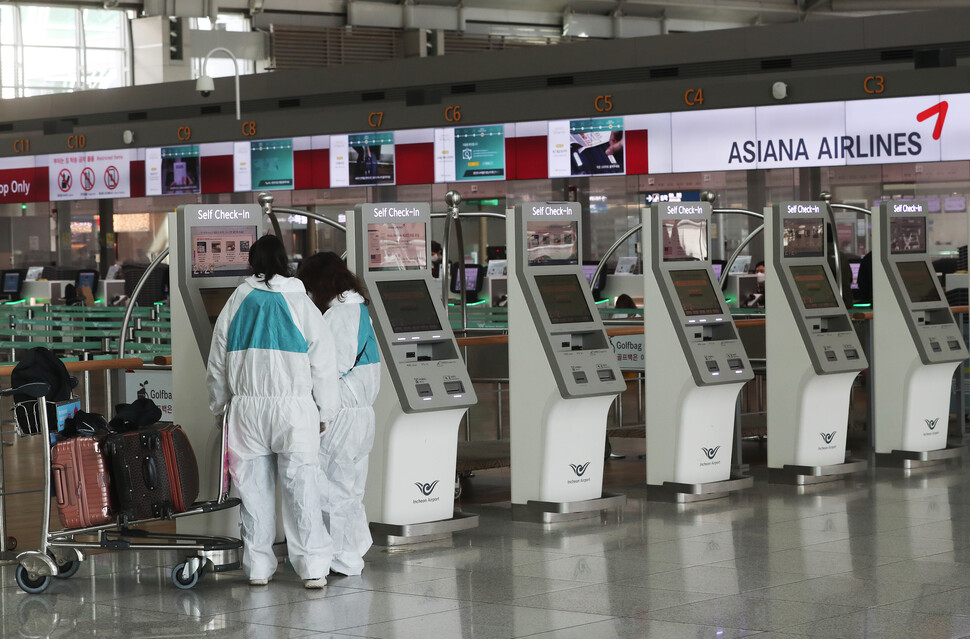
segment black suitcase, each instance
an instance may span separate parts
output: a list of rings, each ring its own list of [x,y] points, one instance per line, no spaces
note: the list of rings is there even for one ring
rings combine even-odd
[[[198,467],[187,439],[178,426],[163,426],[110,435],[105,439],[104,449],[110,460],[112,480],[116,498],[116,511],[121,524],[141,519],[167,517],[187,509],[198,495]]]

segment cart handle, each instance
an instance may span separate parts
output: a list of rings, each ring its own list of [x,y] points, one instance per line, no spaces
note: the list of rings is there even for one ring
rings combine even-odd
[[[21,395],[25,395],[32,399],[38,399],[45,396],[50,392],[51,388],[49,384],[44,382],[32,382],[16,388],[12,388],[0,391],[0,396]]]

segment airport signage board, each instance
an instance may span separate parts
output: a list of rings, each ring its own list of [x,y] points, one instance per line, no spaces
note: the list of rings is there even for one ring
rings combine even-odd
[[[47,173],[46,167],[35,168],[35,157],[16,157],[7,159],[0,159],[0,204],[9,203],[22,203],[45,200],[48,194]]]
[[[49,184],[49,197],[50,201],[126,198],[130,197],[130,165],[137,155],[134,149],[119,149],[100,151],[86,151],[48,156]]]

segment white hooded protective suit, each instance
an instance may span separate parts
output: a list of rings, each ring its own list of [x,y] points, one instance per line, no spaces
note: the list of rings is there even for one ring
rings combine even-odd
[[[243,567],[250,579],[268,579],[278,567],[272,546],[275,535],[275,481],[278,473],[283,497],[283,521],[291,564],[303,580],[324,577],[330,570],[331,544],[319,512],[318,459],[320,422],[331,422],[339,408],[333,337],[298,279],[275,276],[268,284],[250,276],[234,291],[219,316],[212,337],[207,376],[211,412],[221,415],[230,399],[228,442],[231,475],[242,502]]]
[[[381,371],[378,347],[364,297],[353,291],[346,291],[334,299],[323,316],[335,339],[341,410],[320,437],[321,501],[324,519],[333,541],[334,554],[331,566],[334,571],[348,575],[359,575],[364,567],[363,556],[371,546],[372,539],[362,501],[366,482],[369,455],[375,437],[375,417],[373,407],[379,388]]]

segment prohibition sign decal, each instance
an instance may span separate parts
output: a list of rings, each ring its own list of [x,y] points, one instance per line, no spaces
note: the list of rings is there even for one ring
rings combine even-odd
[[[86,191],[90,191],[95,185],[95,174],[92,168],[86,166],[82,171],[80,177],[80,181],[82,188]]]
[[[112,165],[107,167],[104,174],[104,179],[105,185],[108,189],[112,190],[116,189],[119,183],[119,176],[118,169]]]
[[[65,168],[59,172],[57,181],[58,187],[61,192],[68,192],[71,188],[73,179],[71,171]]]

